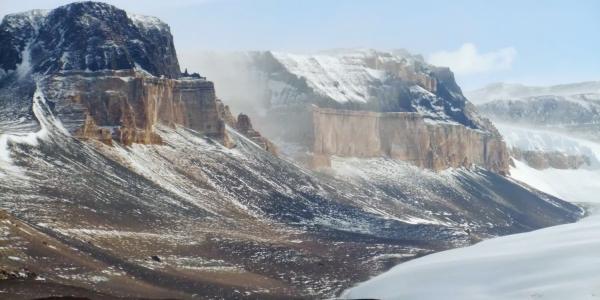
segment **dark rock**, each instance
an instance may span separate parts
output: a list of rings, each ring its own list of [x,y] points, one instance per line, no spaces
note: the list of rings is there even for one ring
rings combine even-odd
[[[168,26],[156,18],[133,15],[128,15],[125,11],[108,4],[96,2],[76,2],[55,9],[49,12],[36,11],[6,16],[0,26],[0,67],[6,71],[15,70],[19,64],[29,61],[32,72],[47,74],[62,70],[88,70],[92,71],[140,68],[156,76],[164,76],[175,79],[181,75],[172,36]]]

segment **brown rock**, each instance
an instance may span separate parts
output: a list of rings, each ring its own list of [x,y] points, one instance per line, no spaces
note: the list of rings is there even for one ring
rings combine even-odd
[[[231,128],[235,128],[237,123],[237,121],[233,114],[231,112],[229,106],[224,104],[221,99],[217,99],[218,110],[221,117],[227,125],[231,127]]]
[[[417,113],[403,112],[385,113],[328,109],[313,107],[314,145],[313,150],[316,155],[334,155],[350,157],[379,157],[383,156],[410,162],[417,166],[436,170],[440,170],[451,167],[469,167],[477,165],[502,174],[507,174],[509,170],[509,160],[508,151],[500,136],[492,133],[470,129],[461,125],[429,122]]]
[[[236,123],[235,127],[237,131],[245,136],[251,140],[262,148],[276,156],[277,154],[277,149],[275,145],[270,141],[253,128],[250,118],[244,114],[239,114]]]
[[[134,143],[154,144],[162,143],[162,139],[153,131],[158,122],[172,126],[181,125],[187,127],[229,144],[224,121],[221,117],[218,107],[219,103],[216,98],[213,83],[202,79],[188,80],[179,80],[146,76],[132,70],[123,71],[103,71],[93,72],[65,71],[46,78],[43,84],[45,94],[56,103],[55,110],[76,136],[83,138],[94,138],[109,144],[114,140],[127,145]]]

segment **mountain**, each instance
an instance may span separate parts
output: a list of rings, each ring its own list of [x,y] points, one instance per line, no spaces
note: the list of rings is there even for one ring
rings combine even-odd
[[[600,177],[600,147],[598,134],[600,111],[600,94],[597,89],[597,82],[584,82],[586,83],[567,84],[548,87],[527,88],[528,93],[515,93],[514,98],[506,98],[506,93],[495,94],[488,91],[491,98],[500,99],[478,105],[479,112],[494,121],[511,151],[511,156],[515,162],[510,171],[512,177],[560,198],[578,202],[596,202],[594,190],[600,192],[595,182]]]
[[[598,229],[599,219],[597,213],[600,173],[600,147],[595,136],[585,135],[581,128],[586,124],[594,126],[598,117],[596,98],[598,94],[589,89],[591,82],[542,88],[526,88],[518,87],[486,90],[488,99],[498,99],[478,105],[481,113],[493,120],[507,144],[514,162],[510,169],[510,177],[554,196],[590,207],[588,216],[577,223],[557,226],[526,233],[490,239],[469,247],[440,252],[402,264],[382,274],[345,291],[341,298],[430,299],[457,299],[474,298],[497,299],[584,299],[597,293],[597,280],[594,254],[599,244],[594,232]],[[476,98],[469,98],[477,102],[484,102]],[[427,290],[422,289],[423,285],[429,286]]]
[[[320,117],[331,109],[342,119],[349,115],[348,123],[332,124],[333,131],[360,127],[352,113],[374,120],[369,136],[378,137],[407,136],[407,131],[393,131],[400,120],[420,130],[409,137],[423,140],[423,145],[411,152],[401,147],[373,152],[376,156],[359,154],[364,141],[351,141],[354,148],[348,155],[324,149],[328,168],[310,169],[286,156],[292,143],[283,141],[277,156],[266,130],[264,119],[242,114],[234,117],[229,106],[216,97],[224,88],[196,74],[180,73],[168,27],[155,18],[135,16],[105,3],[77,2],[46,12],[36,11],[7,16],[0,25],[0,44],[14,47],[1,50],[3,77],[0,81],[0,236],[0,288],[8,299],[68,296],[96,299],[165,298],[226,298],[277,299],[334,297],[351,285],[385,271],[397,263],[437,251],[467,245],[486,238],[576,221],[584,214],[583,209],[501,175],[505,165],[503,145],[489,123],[476,117],[446,70],[427,69],[409,81],[394,77],[382,89],[413,95],[394,105],[408,105],[406,111],[352,107],[357,99],[340,102],[323,97],[324,106],[303,111]],[[292,128],[294,106],[283,105],[281,115],[274,109],[264,110],[265,116],[290,116],[288,127]],[[456,145],[438,148],[444,159],[438,158],[432,142],[445,140]],[[462,136],[471,144],[472,154],[458,138]],[[447,159],[462,150],[469,157]],[[374,98],[364,103],[382,103],[386,101]],[[422,162],[411,161],[411,157],[426,157]],[[260,75],[269,85],[278,83]],[[294,81],[286,71],[279,75]],[[288,136],[303,137],[292,130]],[[335,133],[323,130],[317,136]],[[390,119],[389,125],[376,125]],[[296,123],[309,128],[311,123]],[[322,104],[310,101],[302,105]]]
[[[552,227],[521,234],[495,238],[468,247],[440,252],[402,264],[382,274],[345,291],[341,298],[430,299],[461,299],[470,298],[493,299],[584,299],[598,292],[594,253],[600,245],[594,233],[598,228],[600,219],[597,214],[600,173],[600,145],[595,137],[583,135],[580,129],[583,124],[595,125],[598,116],[596,99],[598,94],[580,88],[589,88],[592,83],[583,83],[540,88],[511,88],[486,91],[488,99],[498,99],[477,106],[483,114],[493,119],[509,148],[514,162],[510,170],[510,177],[554,196],[584,205],[589,208],[589,215],[577,223]],[[422,285],[429,286],[425,291]]]
[[[4,41],[0,49],[0,66],[5,73],[11,70],[27,71],[28,68],[35,72],[46,74],[64,70],[85,70],[96,71],[106,69],[131,69],[137,67],[147,71],[156,76],[162,75],[172,78],[181,76],[175,49],[168,25],[155,18],[128,14],[122,10],[113,10],[102,3],[82,2],[75,5],[63,6],[51,11],[34,10],[23,14],[7,15],[3,21],[0,39]],[[160,43],[161,47],[151,47]],[[21,68],[17,69],[18,64]]]
[[[287,149],[301,149],[289,155],[311,162],[313,166],[329,166],[330,156],[359,157],[389,157],[411,162],[417,166],[438,170],[450,167],[468,167],[476,165],[501,173],[508,172],[508,155],[499,134],[491,123],[478,115],[473,105],[466,100],[448,68],[435,67],[424,62],[422,58],[401,50],[386,52],[367,49],[348,49],[306,54],[294,54],[277,52],[203,53],[195,63],[223,89],[222,97],[228,100],[232,107],[247,111],[267,137],[277,140]],[[435,147],[445,143],[448,147]]]
[[[481,113],[497,122],[507,123],[561,132],[575,135],[582,138],[600,141],[600,137],[597,132],[600,127],[600,93],[585,93],[587,94],[557,95],[551,95],[509,99],[505,100],[496,100],[479,105],[478,108]]]
[[[599,85],[593,82],[577,83],[545,87],[522,87],[517,89],[509,85],[500,91],[493,89],[486,89],[486,97],[498,99],[478,105],[479,112],[492,120],[501,128],[506,128],[503,133],[513,148],[513,156],[521,160],[526,160],[530,166],[540,169],[551,167],[560,169],[577,168],[585,166],[589,167],[596,163],[596,158],[583,148],[576,151],[566,151],[565,147],[575,148],[580,142],[571,140],[584,140],[598,142],[600,137],[597,133],[600,125],[600,94]],[[505,93],[511,89],[514,93]],[[482,102],[481,98],[474,101]],[[526,131],[533,131],[527,135]],[[514,98],[501,98],[509,96]]]

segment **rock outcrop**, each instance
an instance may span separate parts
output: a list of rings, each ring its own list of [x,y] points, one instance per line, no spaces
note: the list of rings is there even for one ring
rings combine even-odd
[[[89,72],[67,71],[57,73],[44,79],[41,86],[46,97],[53,101],[54,111],[68,128],[79,137],[97,139],[109,143],[113,139],[124,144],[141,143],[149,144],[161,142],[161,138],[153,132],[154,126],[160,122],[171,126],[178,125],[190,128],[222,141],[226,140],[225,123],[219,113],[213,83],[205,80],[178,80],[146,76],[142,73],[131,70],[123,71],[105,71]]]
[[[408,161],[421,167],[437,170],[452,167],[478,165],[502,173],[508,172],[508,153],[498,132],[488,120],[480,117],[473,105],[466,100],[450,69],[427,64],[422,57],[400,50],[387,52],[365,49],[348,49],[322,52],[308,55],[273,52],[255,52],[226,55],[207,54],[204,70],[221,86],[229,87],[223,90],[231,104],[240,103],[267,137],[290,144],[291,156],[314,167],[329,166],[329,155],[364,157],[390,157]],[[243,89],[235,88],[232,83],[248,87]],[[221,76],[224,69],[228,73]],[[321,109],[313,110],[314,105]]]
[[[130,14],[109,4],[88,1],[69,4],[50,11],[37,10],[19,14],[7,15],[0,26],[0,68],[8,72],[26,67],[35,73],[48,74],[64,70],[87,70],[94,71],[110,69],[142,69],[155,76],[164,76],[172,78],[180,78],[180,70],[172,37],[168,25],[156,18]]]
[[[270,141],[264,137],[257,131],[253,128],[252,123],[250,119],[247,115],[243,114],[239,114],[235,125],[236,130],[264,149],[272,154],[277,155],[277,149],[275,145]]]
[[[572,155],[557,151],[552,151],[548,152],[542,151],[537,151],[523,150],[513,147],[511,150],[511,155],[516,159],[526,162],[529,166],[539,170],[550,168],[559,169],[578,169],[584,166],[590,166],[591,162],[590,158],[584,155]]]
[[[458,124],[450,124],[436,123],[426,119],[416,113],[403,112],[385,113],[326,109],[313,107],[315,143],[313,147],[317,166],[326,164],[328,155],[359,157],[389,157],[409,162],[417,166],[436,170],[440,170],[451,167],[470,167],[474,165],[478,165],[502,174],[507,174],[509,169],[509,161],[508,152],[500,136],[478,130],[471,129]]]
[[[72,134],[83,139],[95,139],[111,145],[114,141],[127,145],[134,143],[155,144],[161,143],[162,139],[153,129],[160,123],[172,126],[178,125],[187,127],[219,141],[230,148],[234,144],[228,136],[225,124],[231,123],[234,129],[237,121],[226,106],[216,98],[213,83],[196,73],[181,73],[169,27],[157,18],[130,14],[109,4],[94,2],[77,2],[49,11],[38,10],[6,16],[0,26],[0,86],[12,92],[3,93],[0,105],[8,106],[8,102],[17,102],[8,110],[25,112],[29,110],[32,92],[37,88],[41,90],[55,114]],[[250,126],[244,133],[267,150],[274,152],[275,147]],[[13,114],[13,119],[24,119],[19,114]]]

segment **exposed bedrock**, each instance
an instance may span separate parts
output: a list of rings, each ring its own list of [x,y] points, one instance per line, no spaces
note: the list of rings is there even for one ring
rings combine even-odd
[[[500,136],[479,130],[470,129],[462,125],[428,121],[417,113],[401,112],[387,113],[339,110],[313,107],[314,142],[315,166],[326,165],[328,156],[333,155],[351,157],[379,157],[383,156],[406,161],[420,167],[436,170],[440,170],[452,167],[469,167],[477,165],[502,174],[507,174],[509,170],[509,158],[508,151]]]
[[[154,126],[160,122],[172,126],[181,125],[203,133],[211,137],[226,141],[225,123],[219,113],[213,83],[205,80],[178,80],[146,76],[132,70],[118,71],[78,72],[61,72],[45,78],[42,85],[42,89],[59,117],[68,129],[78,137],[98,139],[107,143],[115,140],[124,144],[141,143],[148,144],[161,143],[161,139],[154,131]]]
[[[560,169],[577,169],[591,164],[591,161],[589,157],[584,155],[572,155],[557,151],[536,151],[524,150],[517,148],[511,148],[511,154],[515,159],[525,161],[529,166],[540,170],[549,168]]]

